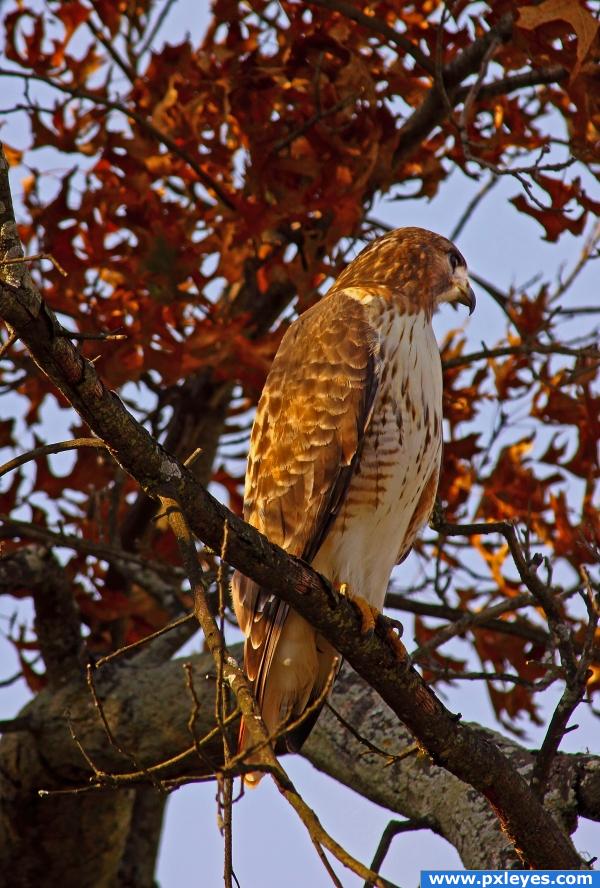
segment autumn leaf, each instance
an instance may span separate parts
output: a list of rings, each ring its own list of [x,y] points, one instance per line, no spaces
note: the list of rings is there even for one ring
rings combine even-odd
[[[572,81],[576,78],[583,63],[586,58],[598,31],[599,21],[577,0],[547,0],[539,5],[520,7],[518,11],[517,25],[524,30],[532,30],[554,21],[561,20],[570,24],[577,37],[577,62],[570,74]]]

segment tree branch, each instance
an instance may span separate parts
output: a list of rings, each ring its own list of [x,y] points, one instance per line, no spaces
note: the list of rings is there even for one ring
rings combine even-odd
[[[33,884],[93,884],[99,872],[114,872],[122,856],[134,791],[125,788],[56,796],[52,792],[86,786],[90,773],[68,734],[65,711],[87,753],[107,775],[121,772],[131,765],[108,741],[83,681],[72,681],[50,692],[41,692],[21,713],[18,733],[12,731],[0,740],[0,861],[4,871],[18,874],[15,885],[26,888]],[[433,830],[455,846],[466,868],[507,868],[518,861],[512,846],[485,798],[419,753],[402,758],[394,755],[412,745],[414,738],[376,693],[346,665],[337,679],[332,701],[336,710],[377,748],[388,750],[394,763],[384,768],[379,752],[371,753],[325,708],[302,752],[319,769],[399,816],[415,819],[429,817]],[[211,735],[203,747],[214,770],[222,762],[222,743],[214,712],[215,671],[211,654],[206,654],[149,666],[142,655],[131,660],[110,664],[96,672],[96,686],[112,728],[123,749],[136,749],[136,758],[146,770],[170,758],[172,764],[154,772],[160,780],[184,783],[204,778],[207,772],[189,739],[190,701],[182,666],[190,661],[199,702],[196,730],[199,736]],[[555,817],[573,829],[578,814],[600,821],[600,757],[559,755],[553,767],[546,801]],[[529,777],[534,759],[532,753],[512,741],[473,725],[472,731],[500,746],[511,767]],[[138,789],[149,785],[143,773],[132,786]],[[40,787],[52,794],[32,802]],[[228,724],[231,742],[235,742],[236,722]],[[49,853],[60,840],[61,856]],[[231,655],[240,658],[241,646],[231,648]]]
[[[354,606],[333,594],[327,583],[303,562],[291,557],[218,503],[180,463],[170,456],[126,410],[121,401],[102,384],[92,363],[86,360],[71,342],[57,335],[58,322],[33,284],[26,267],[17,265],[6,270],[0,293],[0,314],[27,346],[37,364],[57,386],[96,434],[106,441],[118,461],[151,496],[172,498],[180,505],[194,533],[216,551],[220,551],[225,523],[229,526],[229,562],[294,607],[366,678],[419,740],[433,760],[485,794],[525,862],[532,867],[578,868],[583,864],[565,833],[537,800],[519,773],[515,772],[496,746],[453,717],[410,665],[408,654],[400,661],[397,647],[376,634],[369,638],[361,635]],[[17,255],[21,249],[10,203],[6,162],[3,156],[0,165],[1,236],[0,254]]]
[[[79,613],[74,601],[71,584],[59,562],[48,549],[33,545],[24,547],[4,555],[0,562],[0,593],[7,592],[13,594],[26,587],[32,593],[35,609],[35,628],[40,651],[46,668],[46,677],[50,685],[62,684],[74,674],[83,674],[84,652]]]
[[[0,477],[12,470],[30,461],[34,460],[40,456],[44,456],[81,448],[91,447],[104,449],[108,448],[105,442],[97,438],[78,438],[52,444],[40,446],[9,461],[0,467]]]

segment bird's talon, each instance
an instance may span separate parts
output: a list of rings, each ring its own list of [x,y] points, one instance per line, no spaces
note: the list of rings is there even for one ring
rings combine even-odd
[[[386,636],[391,645],[398,660],[407,670],[411,664],[411,659],[403,643],[393,627],[388,626],[386,630]]]
[[[403,637],[404,627],[401,622],[382,613],[378,613],[377,621],[385,631],[394,629],[398,631],[396,637]]]
[[[355,607],[358,611],[361,619],[361,628],[360,633],[362,637],[370,638],[374,635],[376,621],[381,613],[361,596],[352,594],[348,584],[344,582],[339,585],[339,593],[348,599]]]

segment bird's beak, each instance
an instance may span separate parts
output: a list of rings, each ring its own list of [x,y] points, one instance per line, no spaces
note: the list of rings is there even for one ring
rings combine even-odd
[[[463,280],[456,286],[459,294],[455,300],[455,303],[459,303],[468,307],[470,316],[473,312],[476,305],[476,299],[475,294],[468,280]]]

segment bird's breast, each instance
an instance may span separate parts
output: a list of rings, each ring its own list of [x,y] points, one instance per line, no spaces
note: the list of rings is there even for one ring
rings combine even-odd
[[[359,594],[381,608],[391,571],[401,551],[410,547],[415,539],[407,540],[408,532],[414,537],[421,527],[411,527],[411,520],[427,482],[439,468],[442,438],[442,381],[439,351],[430,324],[421,314],[410,316],[389,316],[380,326],[381,374],[371,420],[365,434],[359,458],[344,501],[327,537],[313,563],[316,569],[335,582],[346,582]]]

